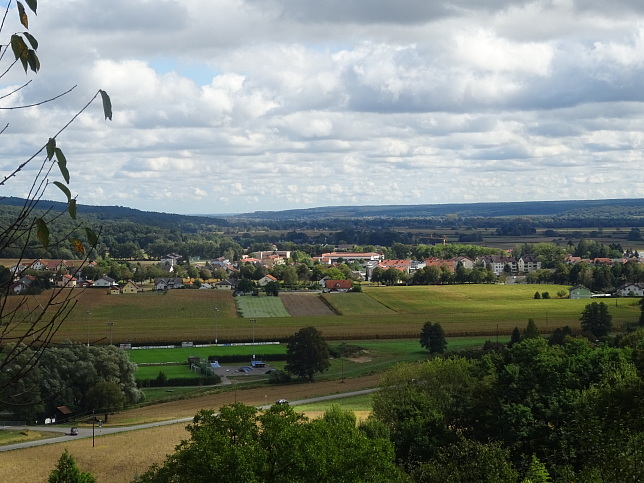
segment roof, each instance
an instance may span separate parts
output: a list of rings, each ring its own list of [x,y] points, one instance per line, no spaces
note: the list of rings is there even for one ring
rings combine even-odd
[[[352,281],[350,280],[325,280],[325,288],[330,289],[351,289],[353,285]]]
[[[72,412],[67,406],[63,405],[64,406],[60,406],[56,407],[57,410],[63,414],[69,415],[67,414],[72,414]]]

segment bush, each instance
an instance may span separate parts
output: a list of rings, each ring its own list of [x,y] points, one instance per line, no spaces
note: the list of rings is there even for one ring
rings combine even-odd
[[[163,386],[167,383],[168,379],[168,378],[164,371],[160,371],[156,379],[156,381],[158,384],[158,386]]]
[[[277,370],[271,374],[269,378],[269,383],[272,384],[281,384],[290,383],[292,379],[290,375],[284,371],[278,370]]]

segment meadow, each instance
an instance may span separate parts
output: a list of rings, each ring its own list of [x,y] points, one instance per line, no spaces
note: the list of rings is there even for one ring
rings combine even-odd
[[[279,297],[267,296],[240,296],[235,298],[238,309],[242,317],[249,318],[272,317],[291,317]]]

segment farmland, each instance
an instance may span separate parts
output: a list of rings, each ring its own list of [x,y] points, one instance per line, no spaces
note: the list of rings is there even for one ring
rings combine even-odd
[[[242,316],[248,318],[271,317],[289,317],[290,315],[279,297],[258,296],[256,297],[243,296],[235,299],[239,311]]]
[[[229,291],[209,290],[171,290],[164,293],[151,292],[127,295],[109,295],[103,290],[77,290],[75,308],[56,336],[58,341],[69,340],[98,344],[130,342],[135,345],[177,344],[183,341],[211,344],[216,338],[220,343],[251,342],[253,335],[257,341],[284,341],[302,327],[314,325],[330,340],[417,338],[423,323],[428,320],[441,323],[448,336],[509,335],[514,327],[524,327],[530,317],[534,319],[539,329],[545,333],[562,326],[579,327],[579,317],[590,300],[550,299],[534,300],[534,293],[548,291],[552,296],[565,287],[553,285],[440,285],[434,286],[389,287],[364,287],[363,293],[329,294],[282,294],[278,297],[233,297]],[[638,298],[607,299],[614,326],[618,328],[639,318]],[[311,303],[317,296],[325,300],[323,312],[321,303]],[[238,310],[236,299],[247,306]],[[8,304],[19,297],[9,297]]]

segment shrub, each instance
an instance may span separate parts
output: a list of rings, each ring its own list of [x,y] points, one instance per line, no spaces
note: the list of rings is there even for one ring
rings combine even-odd
[[[269,378],[269,383],[272,384],[281,384],[290,383],[292,379],[290,375],[284,371],[278,370],[277,370],[271,374]]]

